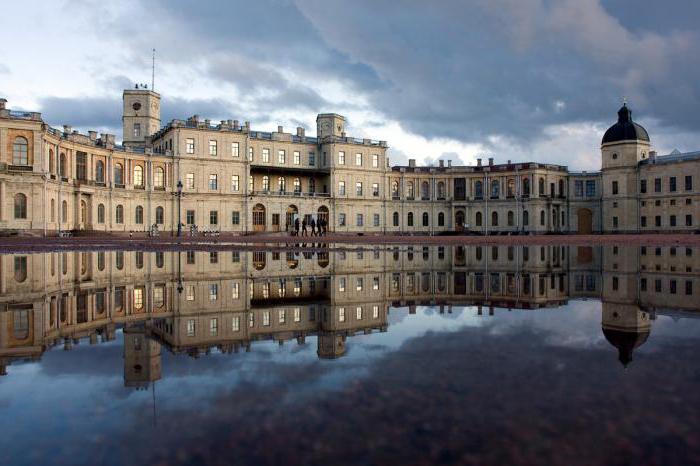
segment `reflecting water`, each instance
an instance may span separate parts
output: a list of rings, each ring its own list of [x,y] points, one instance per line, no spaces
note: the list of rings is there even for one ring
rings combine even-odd
[[[570,247],[566,246],[492,247],[405,246],[291,251],[74,252],[0,256],[0,444],[1,464],[122,464],[126,462],[172,464],[367,464],[564,463],[568,464],[687,463],[700,461],[700,394],[700,298],[700,249],[681,247]]]

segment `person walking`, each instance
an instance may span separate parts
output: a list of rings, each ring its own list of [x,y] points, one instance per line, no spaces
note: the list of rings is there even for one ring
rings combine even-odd
[[[307,229],[307,224],[306,219],[305,217],[302,221],[302,236],[308,236]]]
[[[295,236],[299,236],[300,224],[299,218],[297,217],[294,222],[294,226]]]
[[[310,222],[311,230],[311,236],[316,236],[316,221],[312,218]]]

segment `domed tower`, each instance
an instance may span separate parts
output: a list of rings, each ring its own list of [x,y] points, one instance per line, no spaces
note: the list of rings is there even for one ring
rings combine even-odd
[[[647,312],[640,310],[638,306],[634,305],[611,303],[603,303],[602,330],[605,337],[610,344],[617,348],[619,361],[626,368],[633,358],[633,351],[645,343],[650,335],[651,326],[650,317]]]
[[[603,232],[639,232],[639,221],[638,196],[639,190],[637,173],[639,163],[648,157],[650,145],[650,140],[647,132],[643,127],[632,120],[632,112],[625,103],[618,112],[618,121],[606,131],[601,142],[602,170],[603,222]]]

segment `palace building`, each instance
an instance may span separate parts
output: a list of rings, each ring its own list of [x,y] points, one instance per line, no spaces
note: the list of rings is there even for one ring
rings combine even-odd
[[[316,136],[307,136],[303,127],[290,134],[280,126],[273,132],[256,131],[236,120],[212,121],[195,116],[161,125],[159,93],[140,88],[123,91],[123,133],[121,146],[112,134],[79,133],[68,126],[56,130],[44,122],[40,113],[9,110],[5,99],[0,99],[0,231],[53,235],[60,231],[124,232],[177,231],[179,226],[239,234],[284,231],[298,218],[325,220],[328,231],[340,232],[437,234],[464,230],[488,234],[515,232],[542,233],[655,232],[696,231],[700,225],[700,152],[656,155],[646,130],[632,120],[631,110],[625,105],[618,111],[618,121],[606,131],[601,143],[601,172],[570,172],[566,166],[540,163],[494,163],[493,157],[474,166],[456,166],[440,161],[438,166],[417,166],[412,158],[406,166],[389,166],[386,142],[347,136],[344,117],[336,114],[318,114]]]

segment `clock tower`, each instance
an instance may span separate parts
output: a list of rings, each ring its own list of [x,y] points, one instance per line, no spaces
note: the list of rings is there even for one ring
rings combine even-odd
[[[336,114],[319,114],[317,117],[317,137],[320,139],[330,136],[334,136],[341,137],[345,130],[345,119],[343,116]]]
[[[151,90],[137,86],[135,89],[124,90],[123,95],[123,144],[127,147],[144,147],[146,143],[146,138],[160,130],[161,121],[160,116],[160,95]]]

